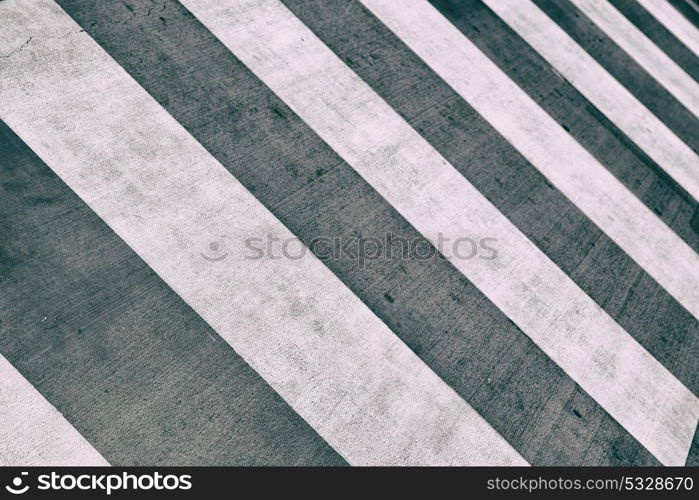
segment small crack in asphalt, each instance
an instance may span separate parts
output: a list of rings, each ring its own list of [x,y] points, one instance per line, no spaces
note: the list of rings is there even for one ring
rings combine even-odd
[[[10,51],[6,54],[0,54],[0,58],[6,59],[22,51],[36,36],[30,36],[24,43],[15,49]],[[81,29],[77,31],[71,31],[63,35],[59,36],[55,36],[51,37],[49,36],[43,37],[49,39],[61,39],[71,35],[84,32],[85,30]]]
[[[15,54],[19,52],[23,49],[32,41],[34,37],[32,36],[20,46],[16,49],[9,52],[8,54],[4,55],[0,55],[0,57],[4,58],[8,58]]]

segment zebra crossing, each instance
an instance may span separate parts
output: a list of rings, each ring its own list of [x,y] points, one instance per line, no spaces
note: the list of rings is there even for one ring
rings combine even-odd
[[[58,460],[125,465],[233,464],[356,465],[682,465],[696,462],[699,277],[699,164],[696,153],[695,80],[629,21],[608,24],[608,2],[400,0],[286,0],[166,1],[6,0],[0,3],[0,152],[0,212],[0,350],[9,382],[0,393],[8,435],[22,436],[25,422],[52,422],[32,439],[2,440],[0,460],[9,464],[48,464]],[[351,258],[326,259],[310,243],[320,238],[356,236],[376,240],[389,233],[408,241],[489,237],[497,243],[493,260],[434,253],[428,258],[395,259],[383,254],[360,267]],[[602,61],[551,11],[564,5],[568,12],[587,17],[627,55]],[[250,260],[242,243],[263,235],[285,242],[296,238],[316,252],[297,258]],[[669,4],[653,8],[638,2],[690,50],[695,42],[690,23]],[[625,83],[626,60],[634,72],[656,83],[652,90]],[[224,247],[225,258],[210,260],[201,255]]]

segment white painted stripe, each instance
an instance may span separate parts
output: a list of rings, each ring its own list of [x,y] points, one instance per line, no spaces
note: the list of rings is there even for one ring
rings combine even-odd
[[[699,256],[584,148],[576,141],[455,27],[423,0],[407,0],[400,13],[381,0],[365,0],[365,4],[440,76],[487,120],[567,197],[695,317],[699,318]]]
[[[62,414],[43,397],[4,357],[0,354],[0,466],[108,466],[109,464],[75,428],[64,418]]]
[[[294,236],[232,176],[54,3],[49,0],[6,0],[0,3],[0,45],[14,52],[0,63],[0,117],[286,400],[339,453],[352,464],[505,464],[527,464],[499,434],[410,350],[309,251],[300,260],[276,259],[251,260],[243,242],[249,238],[269,235],[285,240]],[[200,256],[208,241],[223,234],[234,247],[226,259],[213,263]]]
[[[679,12],[675,9],[665,0],[636,0],[640,5],[662,24],[682,43],[696,55],[699,56],[699,30]]]
[[[660,120],[641,103],[622,85],[530,0],[483,0],[486,4],[602,112],[688,192],[695,200],[699,200],[699,157]]]
[[[450,258],[452,262],[553,359],[662,462],[676,464],[685,462],[699,412],[699,400],[608,316],[468,182],[367,85],[339,60],[313,33],[276,0],[229,0],[223,1],[183,0],[183,4],[426,237],[436,242],[440,233],[452,241],[461,237],[497,237],[499,256],[496,260]],[[437,13],[427,4],[403,0],[399,9],[394,2],[365,2],[383,18],[413,26],[435,50],[454,51],[438,44],[440,30],[448,29],[433,21]]]
[[[639,30],[636,26],[605,0],[571,0],[587,17],[601,29],[620,47],[666,89],[695,116],[699,117],[699,84]]]

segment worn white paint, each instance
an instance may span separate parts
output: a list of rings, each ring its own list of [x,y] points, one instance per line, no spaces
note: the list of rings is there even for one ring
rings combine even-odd
[[[339,60],[317,37],[277,0],[225,0],[218,2],[183,0],[183,4],[406,218],[425,236],[437,242],[439,232],[449,238],[489,236],[498,238],[499,257],[494,260],[451,258],[452,263],[505,313],[637,439],[664,463],[684,464],[699,414],[699,401],[521,233],[365,83]],[[459,33],[426,2],[403,0],[399,9],[392,1],[364,1],[365,5],[423,57],[439,50],[453,61],[461,56],[460,34],[456,44],[447,42]],[[474,64],[466,72],[463,77],[483,69]],[[530,130],[533,141],[539,138],[537,130]],[[494,89],[480,88],[481,92],[492,95]]]
[[[499,434],[410,350],[309,251],[303,259],[250,260],[242,242],[249,238],[273,235],[283,240],[294,236],[84,32],[56,4],[48,0],[6,0],[0,3],[0,45],[13,54],[0,62],[0,117],[128,244],[264,378],[324,439],[352,464],[445,465],[526,465],[525,461]],[[201,257],[208,242],[227,234],[228,256],[215,263]]]

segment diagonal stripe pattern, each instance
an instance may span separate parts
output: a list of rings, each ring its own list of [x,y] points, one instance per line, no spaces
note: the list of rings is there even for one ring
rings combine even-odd
[[[691,66],[697,29],[668,4],[639,3],[663,28],[661,45],[643,35],[650,22],[630,9],[592,0],[573,0],[572,4],[625,53],[612,70],[580,39],[583,22],[574,36],[553,13],[563,1],[483,2],[465,28],[460,7],[445,2],[365,0],[319,3],[290,0],[162,0],[93,5],[82,0],[5,0],[0,9],[0,184],[3,240],[0,244],[0,345],[0,416],[10,422],[0,441],[0,460],[9,465],[92,464],[522,465],[696,463],[699,408],[695,380],[699,325],[698,184],[695,123],[659,111],[664,101],[692,116],[696,82],[672,60]],[[681,214],[661,213],[649,190],[620,169],[604,146],[562,125],[544,96],[532,96],[526,70],[501,53],[482,52],[494,18],[556,78],[565,78],[570,108],[601,119],[589,134],[613,136],[627,168],[636,164]],[[385,234],[426,243],[431,256],[327,257],[315,243],[330,236],[375,243]],[[442,247],[446,241],[495,241],[490,258],[465,258]],[[629,84],[624,64],[657,80],[667,98]],[[540,186],[551,193],[525,199],[532,209],[521,211],[525,186]],[[577,261],[561,250],[576,245],[575,234],[589,240]],[[538,222],[525,217],[548,207],[565,214]],[[251,242],[284,242],[281,259]],[[473,162],[473,154],[495,164],[490,174]],[[610,283],[607,298],[594,279]],[[579,229],[561,230],[567,218]]]

